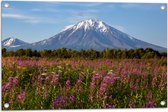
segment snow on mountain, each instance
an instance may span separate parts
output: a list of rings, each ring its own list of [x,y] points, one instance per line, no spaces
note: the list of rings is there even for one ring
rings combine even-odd
[[[65,26],[65,28],[60,31],[64,31],[72,27],[73,26],[75,25],[67,25],[69,26]]]
[[[11,37],[9,38],[8,38],[2,41],[2,47],[18,47],[22,45],[29,44],[25,42],[16,38]]]
[[[22,48],[29,48],[39,50],[46,49],[50,49],[52,50],[58,48],[65,48],[77,50],[86,49],[84,50],[88,49],[103,50],[107,48],[112,49],[112,48],[119,49],[127,49],[146,48],[152,48],[159,51],[167,51],[167,49],[162,47],[151,44],[137,39],[112,27],[101,21],[94,19],[87,19],[89,20],[84,20],[74,25],[69,26],[56,35],[50,38],[37,42],[27,45],[23,45],[19,47],[17,47],[17,49]]]

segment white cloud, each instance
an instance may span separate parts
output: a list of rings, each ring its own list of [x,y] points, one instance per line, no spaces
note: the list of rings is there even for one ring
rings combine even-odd
[[[81,13],[79,14],[83,13],[81,14],[86,13],[95,13],[100,12],[98,10],[94,9],[87,9],[83,10],[79,9],[80,10],[68,9],[59,9],[59,10],[55,8],[34,8],[32,9],[31,10],[31,11],[38,12],[45,12],[58,13],[62,14],[63,12],[67,13],[76,14]]]
[[[20,19],[33,19],[26,16],[18,14],[2,14],[2,17],[5,18]]]
[[[131,4],[122,4],[121,7],[124,8],[138,8],[142,5],[141,4],[137,4],[131,3],[133,4],[129,3]]]
[[[101,6],[103,4],[105,3],[97,2],[90,2],[92,3],[86,2],[87,3],[83,2],[80,3],[81,2],[79,2],[77,3],[72,3],[67,5],[70,5],[75,6],[88,7],[92,7]]]
[[[53,23],[51,24],[57,23],[55,19],[51,18],[43,17],[37,17],[30,15],[17,14],[13,14],[7,13],[6,14],[2,14],[3,19],[4,18],[13,19],[20,20],[22,22],[30,23],[34,24],[45,23]]]
[[[31,11],[38,12],[58,12],[56,13],[60,12],[62,12],[58,10],[53,8],[34,8],[32,9],[31,10]]]

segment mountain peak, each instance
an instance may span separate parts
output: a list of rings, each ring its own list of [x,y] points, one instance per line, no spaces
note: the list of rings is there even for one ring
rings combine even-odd
[[[51,49],[51,50],[59,48],[66,48],[75,50],[79,50],[83,49],[87,50],[88,49],[103,50],[107,48],[112,49],[125,49],[150,48],[160,51],[167,51],[167,49],[139,40],[110,26],[103,22],[96,19],[88,19],[79,22],[73,25],[67,26],[64,30],[52,37],[41,41],[30,44],[23,44],[25,43],[14,38],[9,38],[11,39],[6,40],[2,43],[3,47],[7,48],[11,50],[16,50],[21,48],[24,49],[30,48],[36,50]]]
[[[24,44],[28,44],[27,43],[14,37],[10,37],[2,41],[2,45],[5,47],[16,47]]]
[[[95,24],[99,24],[99,22],[102,22],[97,19],[85,19],[87,20],[83,20],[80,22],[79,23],[83,22],[86,23],[90,24],[91,25]]]
[[[8,40],[14,41],[18,38],[13,37],[10,37],[5,40]]]
[[[106,32],[109,28],[109,26],[105,24],[105,23],[96,19],[86,19],[88,20],[83,20],[78,23],[72,27],[74,28],[72,29],[77,29],[75,30],[82,28],[86,31],[87,30],[93,29],[98,31],[101,32]]]
[[[11,46],[16,40],[16,38],[12,37],[10,37],[4,40],[6,41],[2,44],[5,46]]]

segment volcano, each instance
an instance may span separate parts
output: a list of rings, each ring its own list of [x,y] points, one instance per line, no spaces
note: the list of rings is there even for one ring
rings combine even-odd
[[[77,24],[71,25],[65,29],[64,29],[59,33],[54,36],[44,40],[37,42],[29,44],[24,44],[14,48],[11,49],[16,50],[21,48],[26,49],[28,49],[29,48],[34,50],[38,50],[49,49],[51,50],[59,48],[64,48],[76,50],[81,50],[81,49],[85,50],[92,49],[100,51],[108,48],[111,49],[128,49],[147,48],[151,48],[158,51],[163,52],[167,51],[167,49],[153,44],[151,44],[135,38],[125,33],[124,33],[113,27],[112,27],[104,22],[100,21],[96,19],[88,19],[78,22]]]

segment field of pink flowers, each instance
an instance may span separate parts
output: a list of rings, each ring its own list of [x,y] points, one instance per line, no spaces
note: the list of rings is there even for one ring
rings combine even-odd
[[[36,58],[25,58],[12,57],[8,58],[2,58],[2,105],[6,103],[10,105],[8,109],[2,107],[3,110],[20,110],[55,109],[88,109],[111,108],[149,108],[166,107],[166,105],[161,107],[160,101],[167,101],[167,60],[163,58],[161,59],[151,59],[147,60],[137,59],[124,59],[120,60],[104,59],[97,59],[93,60],[85,59],[58,59]]]

